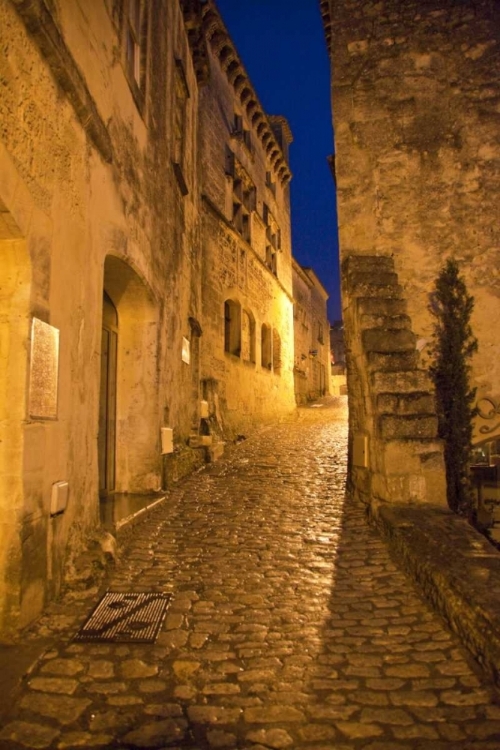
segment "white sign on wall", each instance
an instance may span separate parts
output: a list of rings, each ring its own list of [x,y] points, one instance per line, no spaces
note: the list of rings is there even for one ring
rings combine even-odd
[[[58,383],[59,349],[59,330],[39,319],[33,318],[32,323],[31,342],[30,377],[28,410],[30,417],[42,419],[57,419]]]
[[[190,342],[187,338],[183,337],[182,344],[182,361],[186,363],[186,364],[190,364]]]

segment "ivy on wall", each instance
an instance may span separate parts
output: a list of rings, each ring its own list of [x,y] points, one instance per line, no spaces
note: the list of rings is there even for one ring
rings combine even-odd
[[[453,511],[472,520],[474,515],[474,504],[469,475],[469,465],[473,426],[475,389],[470,387],[470,359],[477,350],[477,340],[473,335],[470,320],[474,305],[474,299],[468,292],[463,278],[459,274],[458,262],[449,258],[437,277],[430,310],[435,318],[432,349],[433,361],[430,372],[436,391],[439,436],[444,440],[444,452],[447,486],[447,502]]]

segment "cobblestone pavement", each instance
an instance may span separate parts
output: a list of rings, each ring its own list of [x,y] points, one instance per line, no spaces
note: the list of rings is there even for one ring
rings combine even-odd
[[[75,643],[70,640],[97,599],[97,592],[73,593],[54,605],[29,636],[32,640],[52,636],[53,644],[26,678],[14,710],[0,733],[0,748],[253,748],[296,748],[302,750],[393,750],[453,748],[500,749],[500,709],[489,686],[478,677],[460,646],[391,561],[377,533],[366,524],[363,509],[344,499],[346,416],[342,398],[328,407],[301,409],[299,419],[267,429],[231,450],[228,457],[179,483],[136,529],[113,576],[112,587],[130,591],[146,588],[171,590],[175,597],[155,645],[103,645]]]

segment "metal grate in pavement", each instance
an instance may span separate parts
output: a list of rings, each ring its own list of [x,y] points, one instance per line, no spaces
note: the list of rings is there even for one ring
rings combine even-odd
[[[98,603],[92,613],[73,639],[74,641],[97,642],[153,643],[156,639],[165,616],[172,594],[161,592],[121,593],[108,591]]]

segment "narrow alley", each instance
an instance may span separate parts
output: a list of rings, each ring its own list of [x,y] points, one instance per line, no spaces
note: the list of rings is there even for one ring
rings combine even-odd
[[[492,749],[500,747],[500,709],[489,686],[475,671],[463,649],[390,560],[383,542],[365,520],[364,510],[345,499],[347,417],[344,397],[313,407],[299,409],[298,419],[279,423],[232,447],[224,458],[176,485],[162,502],[135,527],[121,553],[109,587],[117,591],[167,590],[174,595],[159,636],[153,645],[75,643],[72,639],[103,592],[72,592],[52,605],[26,639],[29,646],[47,642],[46,650],[26,678],[0,734],[2,750],[25,748],[222,748],[326,750]]]

